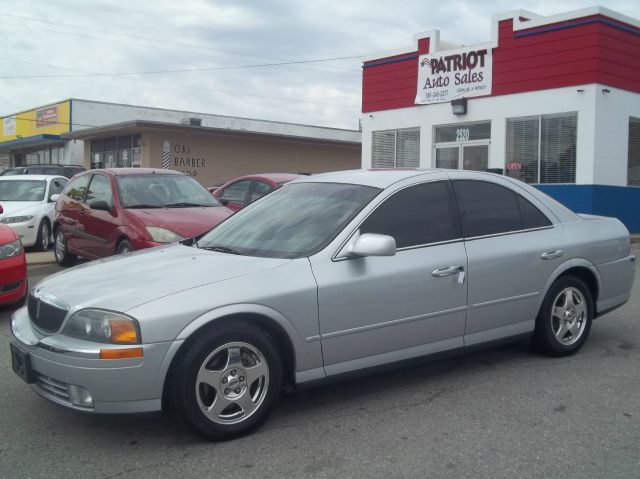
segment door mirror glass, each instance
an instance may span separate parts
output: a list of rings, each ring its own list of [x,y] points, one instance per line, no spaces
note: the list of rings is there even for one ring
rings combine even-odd
[[[353,238],[346,246],[344,252],[344,256],[351,257],[382,256],[394,256],[396,253],[396,244],[395,239],[391,236],[373,233],[365,233]]]

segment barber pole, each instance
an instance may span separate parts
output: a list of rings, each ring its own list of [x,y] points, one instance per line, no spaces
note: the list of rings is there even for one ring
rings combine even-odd
[[[170,169],[171,165],[171,146],[169,142],[168,141],[164,141],[163,145],[162,154],[162,165],[163,169]]]

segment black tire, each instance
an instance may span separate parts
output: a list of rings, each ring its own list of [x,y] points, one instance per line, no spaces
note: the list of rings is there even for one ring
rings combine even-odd
[[[574,276],[564,276],[557,279],[552,285],[546,295],[536,319],[536,324],[532,342],[534,349],[544,354],[556,357],[574,354],[580,349],[588,337],[591,327],[594,313],[593,300],[590,290],[582,280]],[[565,305],[565,298],[569,298],[570,304]],[[563,333],[563,327],[568,329]],[[572,332],[572,328],[576,330]]]
[[[282,361],[270,335],[254,324],[244,321],[232,321],[214,325],[185,345],[172,367],[170,378],[170,398],[179,417],[195,434],[205,439],[214,441],[225,440],[243,435],[253,430],[267,418],[281,391],[283,374]],[[231,384],[236,372],[235,367],[238,371],[238,381],[245,381],[246,387],[238,397],[238,404],[242,403],[242,398],[251,400],[251,406],[247,408],[241,407],[225,394],[235,394],[225,387],[235,388],[239,383]],[[259,353],[258,361],[253,360],[254,356],[245,355],[245,349],[239,355],[241,363],[232,364],[229,345],[236,347],[240,344],[245,344]],[[218,366],[210,366],[217,378],[213,381],[219,386],[220,392],[203,382],[197,382],[198,374],[205,365],[209,366],[216,361]],[[251,366],[261,365],[263,369],[266,363],[266,378],[257,379],[249,378]],[[227,407],[208,417],[203,410],[211,402],[211,410],[215,407],[219,397]],[[240,415],[232,422],[223,423],[222,413],[227,411],[227,416]],[[213,354],[218,350],[222,351],[217,354]],[[251,411],[246,415],[245,410]]]
[[[68,267],[72,266],[76,263],[78,259],[77,255],[73,254],[68,251],[67,246],[66,239],[63,232],[62,227],[58,227],[55,231],[54,236],[54,256],[58,265]]]
[[[47,251],[49,247],[50,231],[51,233],[50,225],[47,219],[42,219],[39,225],[37,237],[34,246],[37,251]]]
[[[126,239],[122,239],[118,244],[116,248],[116,255],[122,254],[133,251],[133,247],[130,241]]]

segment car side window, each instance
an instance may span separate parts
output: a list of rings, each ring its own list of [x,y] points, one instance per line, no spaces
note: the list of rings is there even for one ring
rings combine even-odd
[[[90,206],[92,201],[105,201],[109,206],[113,206],[113,196],[111,186],[109,180],[103,175],[96,174],[91,181],[86,198],[86,203]]]
[[[67,180],[62,178],[56,178],[51,181],[49,195],[49,197],[52,195],[61,193],[64,187],[67,183]]]
[[[466,226],[466,237],[473,237],[512,232],[531,228],[549,226],[550,222],[538,209],[520,195],[510,189],[500,185],[484,181],[472,180],[456,180],[455,185],[461,204],[462,216]]]
[[[398,248],[422,245],[461,238],[461,230],[457,210],[448,183],[444,181],[436,181],[409,187],[394,194],[378,207],[365,221],[360,228],[361,233],[375,233],[388,235],[394,237]]]
[[[551,221],[536,207],[522,196],[516,193],[521,214],[522,215],[523,225],[525,229],[539,228],[542,227],[551,226]]]
[[[91,175],[87,174],[79,177],[68,183],[63,192],[65,194],[71,198],[77,201],[84,201],[84,199],[88,185]]]
[[[251,203],[272,191],[274,189],[270,185],[264,182],[260,181],[255,181],[252,191],[250,199],[250,203]]]
[[[225,200],[229,202],[240,203],[244,203],[246,196],[248,190],[251,185],[251,180],[242,180],[237,182],[233,183],[225,188],[220,198],[221,200]]]

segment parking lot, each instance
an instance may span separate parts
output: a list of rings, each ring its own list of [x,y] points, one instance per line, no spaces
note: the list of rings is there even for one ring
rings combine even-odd
[[[0,309],[0,357],[5,358],[0,369],[0,476],[5,477],[174,477],[450,477],[523,477],[640,478],[640,318],[640,282],[637,277],[630,303],[595,322],[589,339],[578,355],[555,360],[534,354],[522,343],[510,345],[282,396],[271,418],[254,435],[224,443],[207,443],[199,440],[170,416],[93,416],[67,411],[37,396],[12,372],[8,344],[10,309]],[[60,269],[54,265],[29,266],[30,285]]]

